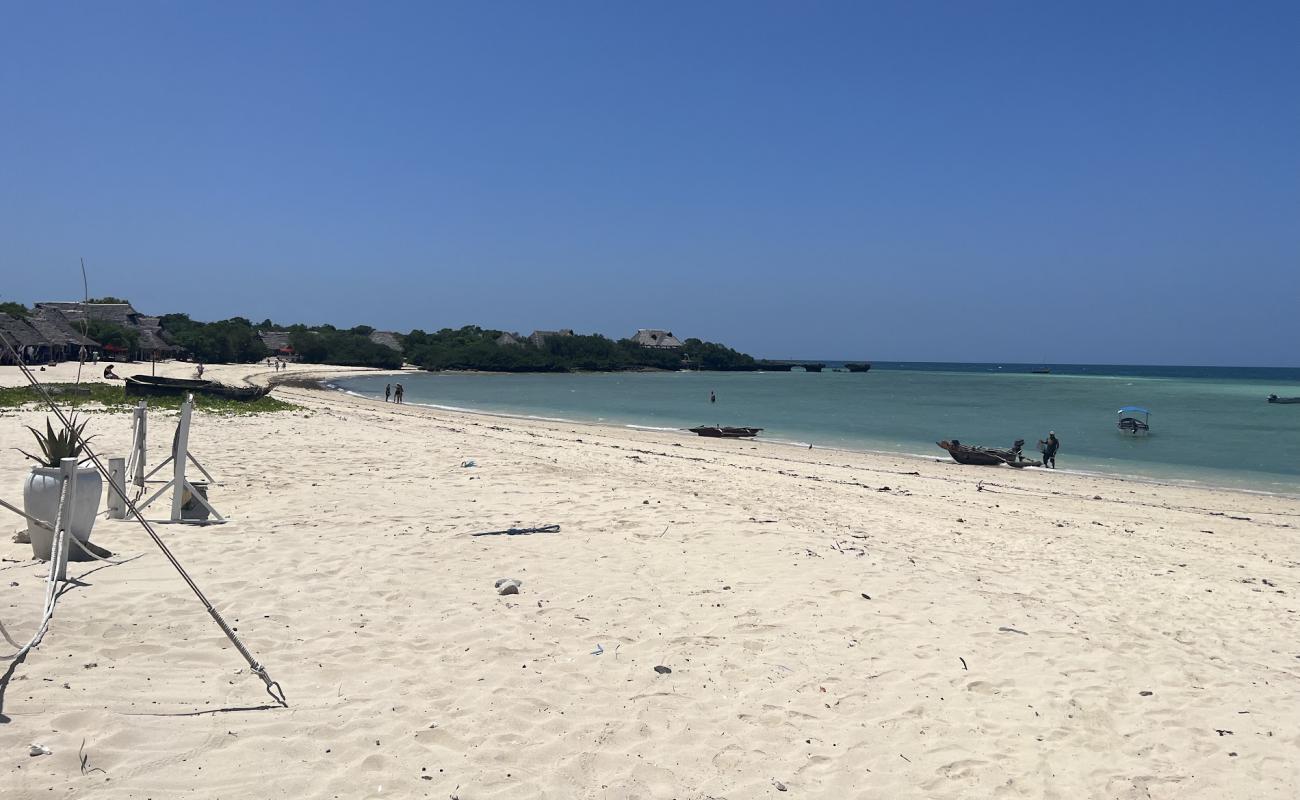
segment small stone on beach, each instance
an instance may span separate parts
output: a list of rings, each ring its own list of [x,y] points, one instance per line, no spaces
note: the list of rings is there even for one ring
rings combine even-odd
[[[659,674],[669,674],[672,672],[671,668],[662,665],[654,666],[654,671]]]

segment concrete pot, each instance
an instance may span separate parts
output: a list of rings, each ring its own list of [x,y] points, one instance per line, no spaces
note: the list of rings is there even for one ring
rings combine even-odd
[[[23,496],[24,510],[28,515],[47,522],[52,526],[57,515],[61,496],[60,468],[34,467],[24,486]],[[94,525],[102,493],[102,478],[96,469],[77,470],[75,504],[72,515],[71,532],[80,542],[88,542]],[[28,531],[35,559],[50,560],[54,533],[28,520]],[[69,560],[77,560],[81,557],[80,550],[73,545],[70,549]]]

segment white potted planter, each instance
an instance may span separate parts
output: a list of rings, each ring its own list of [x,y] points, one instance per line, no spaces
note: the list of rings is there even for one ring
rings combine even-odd
[[[58,511],[61,498],[61,472],[58,468],[34,467],[23,488],[24,511],[29,515],[45,521],[53,527]],[[97,470],[91,468],[77,470],[74,503],[71,524],[71,534],[82,543],[88,542],[95,522],[102,494],[102,480]],[[34,558],[41,560],[50,560],[54,533],[28,520],[28,534],[32,545]],[[80,550],[74,546],[69,553],[69,560],[80,560]]]
[[[39,445],[39,455],[20,451],[37,463],[24,485],[24,512],[53,526],[58,514],[62,494],[60,462],[67,458],[82,459],[88,438],[83,436],[85,421],[78,424],[74,414],[70,420],[72,430],[62,429],[56,432],[48,419],[45,433],[29,426]],[[88,542],[96,517],[102,493],[102,480],[96,469],[77,469],[74,502],[70,523],[71,534],[81,542]],[[49,560],[52,554],[53,532],[29,520],[27,525],[28,535],[36,559]],[[80,560],[80,550],[74,547],[69,553],[70,560]]]

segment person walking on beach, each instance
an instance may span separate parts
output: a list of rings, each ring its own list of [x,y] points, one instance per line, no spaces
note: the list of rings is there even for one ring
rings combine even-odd
[[[201,380],[205,370],[204,365],[200,362],[198,363],[196,368],[197,376]]]
[[[1060,443],[1054,431],[1049,431],[1047,440],[1039,443],[1042,447],[1043,457],[1043,466],[1054,469],[1056,465],[1056,454],[1060,447]]]
[[[385,388],[385,402],[389,402],[392,390],[392,385],[388,384]]]

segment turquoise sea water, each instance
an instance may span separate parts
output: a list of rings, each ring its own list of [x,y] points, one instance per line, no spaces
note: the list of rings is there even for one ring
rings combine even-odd
[[[1052,429],[1062,441],[1058,467],[1300,495],[1300,405],[1267,404],[1266,395],[1300,396],[1300,370],[1151,367],[1054,366],[1052,375],[1029,374],[1026,366],[877,364],[869,373],[637,373],[546,375],[419,374],[402,376],[407,402],[515,415],[675,429],[704,424],[760,426],[763,439],[859,450],[877,450],[947,458],[933,443],[941,439],[1004,447],[1023,437],[1028,451]],[[1152,434],[1144,439],[1125,436],[1115,429],[1116,410],[1128,404],[1150,408]],[[380,398],[392,377],[340,379],[333,385],[358,394]],[[719,402],[710,405],[709,391],[715,392]]]

